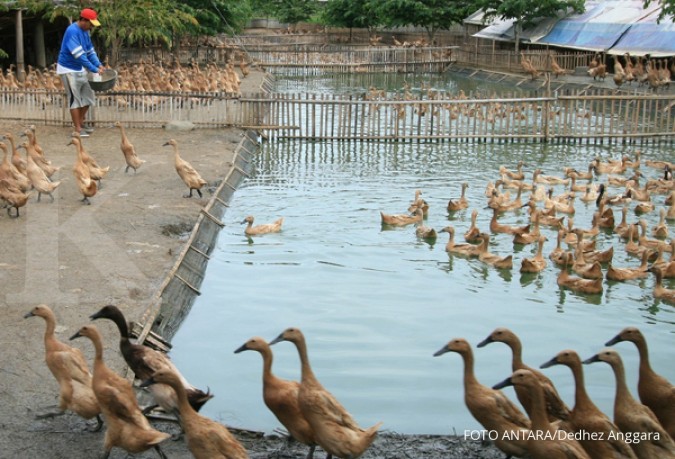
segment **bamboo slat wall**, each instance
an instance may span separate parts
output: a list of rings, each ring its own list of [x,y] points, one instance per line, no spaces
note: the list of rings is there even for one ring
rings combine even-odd
[[[233,98],[227,93],[154,93],[110,92],[100,94],[92,111],[94,122],[101,127],[117,121],[136,127],[160,127],[173,120],[188,120],[200,127],[236,126],[258,130],[270,138],[399,141],[456,140],[469,141],[600,142],[672,142],[675,138],[673,111],[675,95],[562,95],[555,97],[496,99],[463,99],[455,95],[437,92],[430,98],[428,94],[414,96],[417,101],[394,94],[335,95],[325,94],[256,94]],[[5,90],[0,93],[0,119],[52,125],[70,125],[63,92]]]
[[[286,47],[272,51],[269,47],[247,49],[249,57],[260,64],[273,74],[288,74],[349,73],[360,72],[367,73],[408,72],[436,73],[444,71],[453,61],[453,52],[456,47],[422,47],[416,48],[368,47],[334,46],[321,46]]]
[[[188,120],[200,127],[217,127],[250,124],[254,121],[245,118],[250,113],[247,109],[241,110],[237,95],[229,93],[131,92],[117,92],[112,91],[97,94],[96,103],[90,111],[92,120],[99,126],[110,125],[118,120],[128,125],[138,127],[161,127],[170,121]],[[62,126],[71,124],[64,91],[1,89],[0,94],[0,120],[10,120],[38,124]]]
[[[461,100],[440,96],[432,100],[394,100],[385,98],[364,101],[363,97],[308,94],[304,96],[277,94],[270,100],[242,100],[242,103],[260,103],[269,105],[268,126],[261,129],[272,139],[291,139],[375,141],[409,141],[450,140],[490,142],[524,141],[537,142],[579,142],[614,143],[673,142],[675,135],[673,112],[675,96],[567,96],[536,98]]]

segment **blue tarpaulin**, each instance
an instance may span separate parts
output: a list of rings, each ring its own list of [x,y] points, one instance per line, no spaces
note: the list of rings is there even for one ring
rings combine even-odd
[[[538,43],[570,48],[598,51],[607,51],[620,41],[622,36],[630,30],[635,23],[661,9],[658,1],[652,2],[649,8],[645,9],[642,0],[619,0],[616,1],[586,2],[586,9],[584,13],[569,16],[559,21],[553,28],[550,33],[542,38]]]
[[[601,1],[594,0],[586,2],[584,12],[580,14],[572,14],[560,19],[549,19],[533,29],[524,29],[520,41],[566,48],[622,54],[626,52],[637,55],[649,53],[655,57],[675,55],[675,25],[672,18],[665,18],[657,24],[657,18],[661,10],[660,2],[654,0],[648,8],[644,7],[643,0],[611,0]],[[513,20],[505,21],[496,22],[473,36],[498,40],[514,41]]]

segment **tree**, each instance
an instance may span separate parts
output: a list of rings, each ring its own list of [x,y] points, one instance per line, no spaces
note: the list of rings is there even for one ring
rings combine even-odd
[[[199,25],[196,18],[181,8],[181,4],[173,0],[108,0],[99,2],[96,6],[102,26],[94,29],[92,36],[97,39],[101,40],[108,49],[107,63],[112,66],[116,66],[122,46],[158,41],[170,45],[174,42],[175,37],[194,29]],[[80,2],[70,0],[62,3],[55,4],[50,14],[51,19],[61,16],[72,18],[77,18],[81,7]]]
[[[322,21],[325,25],[339,27],[349,28],[351,34],[351,29],[356,28],[367,28],[370,32],[382,23],[378,13],[377,6],[377,2],[366,0],[329,0],[322,14]]]
[[[270,0],[271,5],[274,16],[281,22],[293,24],[300,22],[306,21],[312,17],[317,11],[317,0]]]
[[[466,17],[477,9],[475,0],[458,0],[454,1],[442,0],[385,0],[380,2],[380,14],[386,26],[393,27],[400,27],[410,25],[425,28],[432,43],[437,30],[447,30],[454,24],[461,23]]]
[[[675,17],[675,0],[655,0],[661,2],[662,8],[658,18],[658,22],[668,16]],[[647,8],[651,4],[653,0],[644,0],[644,7]]]
[[[193,33],[196,35],[215,35],[221,33],[226,33],[232,35],[242,31],[252,16],[252,11],[251,4],[247,0],[235,2],[223,0],[188,0],[179,3],[185,12],[193,16],[197,20],[198,24]]]
[[[515,52],[519,53],[519,44],[522,28],[535,24],[538,19],[555,17],[561,12],[567,13],[571,10],[572,12],[581,13],[585,10],[585,0],[477,0],[476,4],[486,12],[486,20],[492,17],[498,17],[502,19],[513,19],[515,30]]]

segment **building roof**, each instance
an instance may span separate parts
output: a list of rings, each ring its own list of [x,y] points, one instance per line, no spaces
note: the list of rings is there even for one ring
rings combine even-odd
[[[648,8],[644,7],[643,0],[610,0],[601,1],[594,0],[586,2],[586,11],[579,14],[570,14],[560,18],[551,18],[540,22],[537,26],[523,30],[520,42],[555,46],[560,47],[620,54],[627,52],[638,55],[649,54],[653,56],[664,56],[675,55],[675,25],[672,18],[665,18],[657,23],[657,19],[662,7],[658,1],[652,2]],[[514,20],[500,20],[473,35],[478,37],[506,41],[515,41]]]

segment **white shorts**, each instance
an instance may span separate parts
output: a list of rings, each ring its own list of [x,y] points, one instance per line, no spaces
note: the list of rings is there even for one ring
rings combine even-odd
[[[68,98],[69,109],[73,109],[93,105],[95,102],[95,96],[93,91],[89,85],[85,70],[80,72],[71,72],[60,75]]]

